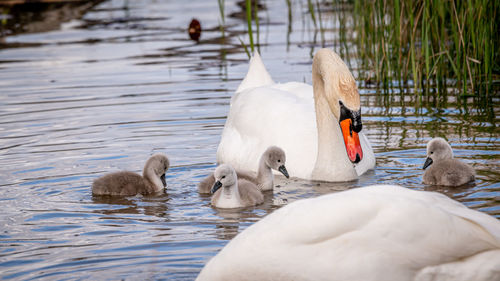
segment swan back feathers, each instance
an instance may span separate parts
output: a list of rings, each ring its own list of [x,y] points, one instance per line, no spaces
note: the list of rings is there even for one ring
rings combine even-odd
[[[471,209],[439,193],[412,190],[401,187],[388,185],[365,187],[294,202],[275,211],[239,234],[204,267],[197,280],[388,280],[498,280],[500,260],[500,222],[493,217]]]
[[[256,50],[255,52],[250,60],[249,67],[247,74],[244,79],[241,83],[236,91],[238,93],[243,91],[247,89],[264,86],[274,84],[274,82],[266,69],[258,52]]]

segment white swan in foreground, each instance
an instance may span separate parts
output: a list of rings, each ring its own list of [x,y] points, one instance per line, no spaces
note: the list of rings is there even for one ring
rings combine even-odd
[[[165,174],[169,167],[169,161],[166,155],[158,153],[150,157],[145,164],[143,171],[143,177],[133,172],[125,171],[118,172],[107,174],[94,180],[92,187],[92,194],[97,195],[131,196],[138,194],[142,194],[145,195],[157,193],[163,190],[166,186]]]
[[[295,82],[277,84],[273,82],[261,60],[257,52],[250,61],[249,71],[232,98],[230,108],[217,153],[217,163],[229,163],[237,170],[257,170],[260,156],[267,147],[275,144],[287,152],[287,168],[290,174],[297,178],[327,181],[347,181],[357,179],[360,174],[375,167],[375,156],[368,140],[360,131],[362,127],[359,94],[353,77],[346,65],[338,55],[329,49],[321,49],[314,56],[312,68],[313,87],[307,84]]]
[[[215,173],[214,171],[215,182],[211,190],[212,195],[211,204],[218,208],[239,208],[253,206],[264,203],[264,197],[256,185],[252,182],[245,179],[238,179],[236,172],[229,164],[222,164],[216,168]]]
[[[237,171],[237,175],[238,179],[244,179],[254,183],[258,187],[260,191],[269,191],[274,189],[274,176],[271,169],[273,169],[282,173],[286,178],[290,178],[285,166],[286,160],[285,152],[280,148],[275,146],[271,146],[263,153],[259,161],[259,166],[257,174],[250,173],[246,171]],[[211,189],[215,182],[214,174],[212,173],[199,183],[198,190],[201,193],[210,193]]]
[[[396,280],[400,281],[411,280],[500,280],[500,221],[486,214],[471,209],[439,193],[413,190],[389,185],[364,187],[294,202],[272,213],[239,234],[208,262],[196,280],[315,280]]]
[[[475,180],[475,172],[473,168],[467,164],[457,159],[453,158],[453,152],[451,147],[445,139],[437,137],[428,142],[427,147],[427,158],[422,169],[427,169],[423,176],[423,184],[449,186],[460,186]]]

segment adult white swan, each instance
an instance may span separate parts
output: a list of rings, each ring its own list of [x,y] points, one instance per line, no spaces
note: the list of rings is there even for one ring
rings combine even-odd
[[[208,262],[198,277],[198,281],[209,280],[297,280],[331,280],[401,280],[455,280],[500,280],[500,221],[486,214],[470,209],[440,193],[412,190],[396,186],[370,186],[297,201],[285,206],[262,219],[239,234]]]
[[[280,84],[274,83],[264,66],[258,52],[252,57],[247,75],[232,98],[228,116],[217,152],[217,163],[230,163],[237,170],[257,170],[260,156],[268,147],[273,145],[281,147],[287,155],[287,166],[290,176],[306,179],[326,181],[347,181],[356,179],[362,174],[375,166],[375,156],[367,138],[360,132],[362,128],[359,94],[353,77],[346,65],[338,55],[329,49],[321,49],[314,56],[312,68],[313,87],[307,84],[296,82]]]

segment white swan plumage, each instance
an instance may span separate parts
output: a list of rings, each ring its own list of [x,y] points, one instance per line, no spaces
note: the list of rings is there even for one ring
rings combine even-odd
[[[313,67],[313,86],[304,83],[292,82],[281,84],[274,82],[267,71],[258,53],[251,58],[248,72],[231,100],[230,108],[217,153],[217,163],[229,163],[238,170],[257,170],[260,156],[268,146],[275,145],[281,147],[287,155],[287,166],[290,176],[305,179],[328,181],[347,181],[356,179],[362,174],[375,167],[375,156],[368,140],[363,133],[359,131],[359,140],[362,152],[362,160],[354,166],[348,155],[339,123],[340,110],[339,101],[349,110],[360,111],[359,95],[353,78],[347,67],[337,54],[327,49],[322,49],[314,56]]]
[[[500,221],[493,217],[469,208],[439,193],[413,190],[397,186],[380,185],[353,189],[309,199],[298,200],[272,213],[239,234],[205,265],[197,280],[364,280],[419,280],[500,280]]]

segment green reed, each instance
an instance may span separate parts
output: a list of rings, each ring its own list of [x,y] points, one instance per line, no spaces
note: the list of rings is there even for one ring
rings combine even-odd
[[[260,47],[260,33],[258,13],[258,1],[254,0],[255,1],[249,0],[245,0],[245,5],[247,24],[247,32],[249,37],[249,41],[250,49],[248,47],[242,39],[238,37],[240,43],[248,57],[250,58],[255,49],[255,46]],[[225,38],[225,0],[218,0],[218,6],[221,20],[220,27],[222,38]],[[255,23],[257,40],[257,44],[254,44],[254,40],[252,24],[253,20]],[[254,11],[252,14],[252,2],[254,6]]]
[[[260,29],[258,13],[258,1],[254,1],[254,13],[253,13],[256,29],[256,34],[257,42],[256,46],[257,46],[259,53],[260,51]]]
[[[314,26],[317,27],[317,21],[316,19],[314,6],[312,0],[307,0],[307,4],[308,10],[312,20],[313,20]]]
[[[247,0],[245,1],[246,5],[246,12],[247,24],[249,39],[251,50],[253,54],[254,51],[253,35],[252,28],[252,2],[251,0]]]
[[[218,2],[219,11],[220,19],[219,26],[220,24],[221,37],[224,38],[225,38],[225,0],[217,0]]]
[[[255,50],[255,46],[260,49],[260,31],[258,13],[258,1],[246,0],[245,5],[247,24],[247,30],[249,38],[250,52],[246,45],[241,38],[238,38],[246,53],[249,58],[251,57],[251,53],[253,54]],[[257,40],[257,44],[254,44],[254,39],[252,26],[252,22],[255,22],[256,34]],[[252,14],[252,1],[253,2],[254,9]]]
[[[499,79],[499,39],[498,32],[500,25],[497,16],[500,10],[500,1],[476,0],[459,1],[453,0],[376,0],[370,1],[354,0],[354,18],[358,53],[365,68],[373,71],[374,75],[365,79],[372,79],[386,87],[407,84],[411,79],[416,92],[427,94],[433,89],[437,89],[438,94],[453,88],[458,89],[462,96],[489,96],[494,90],[492,88],[494,81]]]

